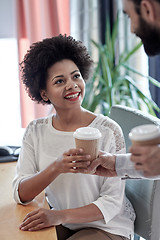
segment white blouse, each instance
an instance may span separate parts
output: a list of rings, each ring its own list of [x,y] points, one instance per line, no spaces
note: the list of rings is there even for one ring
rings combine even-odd
[[[65,224],[63,225],[73,230],[86,227],[95,227],[111,233],[123,236],[129,238],[133,236],[135,215],[134,211],[130,202],[125,196],[125,181],[118,178],[108,178],[94,175],[84,174],[65,173],[58,176],[45,190],[50,204],[53,208],[58,210],[76,208],[84,206],[93,203],[99,208],[105,219],[97,221],[77,224]],[[14,198],[17,203],[21,203],[18,193],[18,186],[21,180],[30,176],[44,169],[52,163],[67,150],[75,147],[73,132],[65,132],[56,130],[52,125],[52,116],[32,121],[27,128],[23,140],[21,151],[17,165],[17,171],[13,183]],[[113,154],[116,153],[125,153],[125,145],[122,131],[118,124],[109,118],[99,114],[89,126],[98,128],[102,134],[100,142],[100,150],[109,152]]]

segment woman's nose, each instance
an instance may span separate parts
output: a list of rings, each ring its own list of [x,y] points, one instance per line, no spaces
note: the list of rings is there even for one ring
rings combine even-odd
[[[66,86],[66,90],[75,89],[79,86],[73,81],[68,81],[70,82],[67,82]]]

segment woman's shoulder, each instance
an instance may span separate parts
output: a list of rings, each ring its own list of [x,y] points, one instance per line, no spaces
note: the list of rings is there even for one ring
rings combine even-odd
[[[121,128],[118,123],[111,119],[110,117],[102,115],[103,114],[97,114],[97,117],[93,120],[92,124],[96,126],[100,126],[101,128],[105,128],[109,129],[113,131],[121,131]]]
[[[33,126],[33,127],[38,126],[47,125],[50,121],[52,119],[52,115],[49,116],[40,118],[32,120],[28,125],[29,128]]]
[[[93,127],[98,128],[102,134],[102,145],[106,145],[105,146],[101,146],[105,149],[106,152],[106,150],[113,153],[121,151],[125,151],[125,146],[123,133],[121,128],[118,123],[111,119],[110,117],[99,114],[93,123]],[[107,145],[107,142],[110,143],[110,146]],[[112,148],[112,152],[111,150]]]
[[[44,117],[32,120],[28,125],[25,132],[24,137],[24,139],[29,135],[38,130],[39,128],[49,126],[47,125],[51,122],[52,116],[46,116],[48,117]]]

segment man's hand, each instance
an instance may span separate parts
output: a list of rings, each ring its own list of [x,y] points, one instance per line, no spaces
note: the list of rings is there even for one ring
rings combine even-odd
[[[144,172],[144,176],[153,176],[160,175],[160,145],[157,145],[153,146],[132,146],[130,149],[131,154],[131,159],[135,164],[136,171],[137,170],[141,170]]]
[[[113,177],[117,176],[117,174],[115,170],[115,162],[116,156],[113,155],[109,153],[100,151],[99,153],[99,157],[91,162],[91,164],[87,169],[86,173],[90,173],[96,175],[108,177]]]

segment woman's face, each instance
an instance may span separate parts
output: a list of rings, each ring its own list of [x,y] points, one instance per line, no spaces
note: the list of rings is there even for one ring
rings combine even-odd
[[[46,101],[49,99],[57,111],[59,109],[63,109],[63,110],[76,107],[80,107],[85,94],[85,83],[78,68],[74,62],[70,60],[66,59],[64,59],[52,65],[48,70],[48,77],[46,83],[46,88],[45,90],[41,90],[41,95],[44,101]]]

